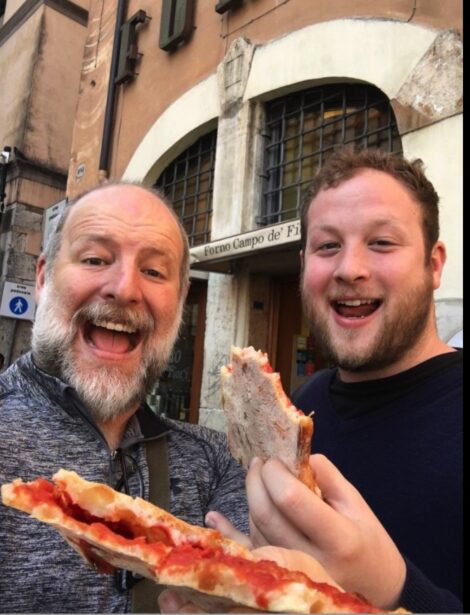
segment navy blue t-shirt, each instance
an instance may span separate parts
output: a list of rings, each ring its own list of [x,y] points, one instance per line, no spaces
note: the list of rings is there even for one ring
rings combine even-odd
[[[356,383],[344,383],[339,380],[337,369],[321,370],[295,392],[292,398],[295,405],[306,413],[314,411],[314,432],[312,452],[325,454],[359,491],[385,527],[407,561],[407,576],[401,605],[415,612],[461,612],[463,573],[462,569],[463,515],[463,417],[462,378],[463,350],[437,356],[409,370],[388,378]]]

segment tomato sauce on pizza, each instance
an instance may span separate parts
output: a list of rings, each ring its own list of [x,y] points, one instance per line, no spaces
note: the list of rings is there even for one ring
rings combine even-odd
[[[26,484],[19,479],[2,486],[2,497],[4,504],[15,507],[56,528],[81,555],[100,572],[110,574],[117,568],[126,568],[148,577],[161,584],[193,590],[192,599],[197,602],[199,596],[205,597],[203,604],[207,609],[207,595],[217,598],[217,612],[225,604],[237,604],[273,612],[361,612],[378,613],[383,612],[356,595],[344,592],[325,583],[316,582],[303,573],[285,569],[272,561],[257,558],[247,548],[224,537],[215,530],[194,526],[147,502],[115,491],[110,486],[85,480],[72,471],[60,470],[53,477],[53,483],[41,477]]]

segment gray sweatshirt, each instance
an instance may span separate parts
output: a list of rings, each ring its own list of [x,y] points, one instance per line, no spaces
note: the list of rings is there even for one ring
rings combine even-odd
[[[86,479],[106,483],[115,487],[122,475],[122,462],[126,463],[129,476],[129,493],[148,499],[149,479],[144,440],[167,432],[170,481],[170,509],[173,514],[193,524],[204,525],[204,516],[210,510],[218,510],[226,516],[243,532],[248,532],[247,507],[244,485],[244,472],[228,451],[224,434],[200,426],[181,423],[156,416],[143,405],[129,423],[118,451],[111,451],[99,430],[71,387],[37,368],[29,354],[22,357],[0,376],[0,484],[19,478],[29,481],[41,476],[49,478],[60,468],[76,471]],[[130,591],[118,591],[113,576],[98,573],[88,566],[55,530],[21,512],[0,504],[0,612],[45,613],[87,612],[92,613],[126,612],[131,609]]]

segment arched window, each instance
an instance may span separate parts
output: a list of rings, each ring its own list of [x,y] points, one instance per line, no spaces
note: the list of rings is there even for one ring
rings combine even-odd
[[[402,148],[394,114],[387,97],[378,88],[364,84],[328,84],[288,95],[266,103],[266,128],[265,133],[267,140],[265,149],[263,198],[261,214],[256,220],[260,226],[281,222],[298,217],[302,192],[331,150],[340,144],[354,143],[365,148],[380,148],[390,152],[401,152]]]
[[[215,130],[200,138],[192,145],[178,156],[162,173],[155,184],[170,200],[188,235],[190,246],[196,246],[210,241],[214,168],[217,131]]]

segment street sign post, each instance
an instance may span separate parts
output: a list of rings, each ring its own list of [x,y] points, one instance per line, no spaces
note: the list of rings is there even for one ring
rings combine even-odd
[[[26,284],[21,284],[10,282],[5,282],[0,307],[0,316],[33,321],[34,320],[36,304],[34,294],[34,285]]]

